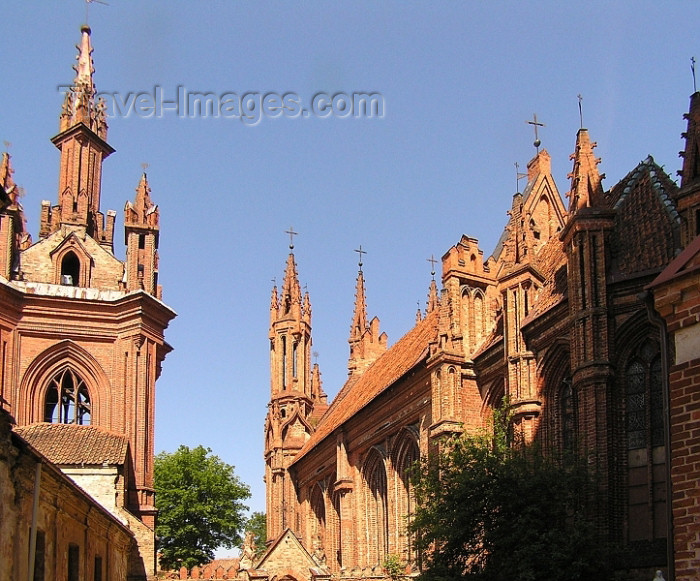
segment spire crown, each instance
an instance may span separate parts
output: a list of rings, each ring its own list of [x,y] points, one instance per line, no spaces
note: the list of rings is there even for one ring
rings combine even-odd
[[[59,127],[61,133],[80,123],[84,124],[103,140],[107,139],[106,105],[102,98],[95,102],[96,89],[93,81],[94,67],[92,56],[93,49],[91,41],[91,28],[85,24],[81,28],[81,41],[76,47],[78,51],[76,58],[77,63],[73,67],[76,73],[72,86],[67,88],[61,114]]]
[[[603,207],[605,202],[602,184],[603,175],[598,172],[597,166],[601,162],[601,158],[596,158],[593,151],[597,144],[591,141],[587,129],[581,128],[577,133],[575,152],[569,157],[573,162],[573,170],[568,176],[571,180],[571,188],[568,194],[569,200],[569,213],[574,213],[582,207]]]

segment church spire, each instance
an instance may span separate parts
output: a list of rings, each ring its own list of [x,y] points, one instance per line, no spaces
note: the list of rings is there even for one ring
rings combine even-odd
[[[581,128],[577,133],[575,152],[570,157],[573,162],[573,170],[568,176],[571,180],[571,188],[568,194],[569,200],[569,213],[573,214],[581,208],[588,207],[604,208],[604,193],[601,180],[606,176],[599,174],[597,167],[601,160],[595,157],[593,150],[597,145],[596,141],[591,143],[587,129]]]
[[[368,323],[364,278],[362,267],[362,255],[366,253],[361,246],[356,251],[360,254],[359,268],[356,283],[355,302],[349,340],[350,348],[350,355],[348,363],[349,376],[360,374],[368,367],[387,349],[387,333],[379,333],[380,320],[376,316]]]
[[[78,46],[77,64],[74,68],[76,74],[73,84],[67,88],[59,123],[60,133],[51,140],[61,153],[58,193],[58,205],[50,209],[48,204],[42,204],[40,237],[45,238],[63,226],[83,230],[111,253],[113,245],[113,230],[109,221],[105,229],[104,216],[100,211],[102,161],[115,151],[106,141],[107,129],[105,106],[103,101],[95,102],[96,89],[93,80],[92,47],[89,27],[85,25],[81,29],[81,40]]]
[[[683,116],[687,123],[687,130],[681,135],[685,141],[685,149],[678,154],[683,158],[682,170],[678,172],[681,177],[680,189],[674,195],[678,211],[681,217],[681,246],[685,248],[700,232],[700,200],[698,196],[700,189],[700,92],[695,92],[690,98],[690,105],[689,112]]]

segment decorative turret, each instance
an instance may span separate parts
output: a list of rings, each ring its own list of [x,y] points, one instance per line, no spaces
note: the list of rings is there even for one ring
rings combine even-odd
[[[606,176],[599,174],[597,167],[601,160],[595,157],[593,150],[598,144],[590,141],[587,129],[581,128],[577,134],[575,151],[570,157],[573,162],[573,171],[566,176],[571,179],[571,189],[567,195],[569,199],[569,213],[573,214],[582,208],[593,207],[603,208],[605,204],[602,179]]]
[[[107,129],[104,101],[95,102],[96,92],[92,77],[94,70],[92,59],[91,31],[87,25],[81,28],[81,41],[78,47],[77,64],[74,68],[76,73],[73,85],[67,88],[59,123],[60,133],[51,140],[61,153],[58,199],[58,205],[51,208],[48,202],[42,203],[40,237],[45,238],[63,226],[83,230],[111,252],[113,251],[113,216],[108,215],[106,229],[104,225],[104,216],[100,211],[102,161],[115,151],[106,141]]]
[[[678,211],[681,217],[681,246],[685,248],[700,232],[700,92],[696,92],[691,96],[689,112],[683,116],[687,121],[687,130],[682,135],[685,141],[685,150],[678,153],[683,159],[683,168],[678,172],[681,177],[681,187],[675,197]]]
[[[18,252],[31,244],[31,237],[26,231],[23,210],[19,200],[19,189],[12,178],[14,171],[11,166],[10,155],[4,151],[0,165],[0,275],[9,280],[16,275]]]
[[[306,440],[313,432],[311,415],[321,413],[327,408],[327,399],[321,384],[320,371],[317,364],[311,367],[311,304],[308,292],[302,296],[293,249],[294,245],[290,242],[290,252],[287,259],[284,278],[279,293],[276,284],[273,288],[270,305],[270,348],[271,394],[265,426],[265,448],[268,531],[268,539],[275,538],[294,523],[293,501],[294,491],[292,482],[287,473],[287,469]],[[293,237],[296,233],[290,229],[288,233]]]
[[[348,363],[349,376],[358,376],[372,364],[387,349],[387,334],[379,332],[380,321],[376,316],[368,323],[364,282],[362,267],[362,258],[360,258],[358,275],[356,282],[355,303],[349,338],[350,350],[350,355]],[[361,247],[358,251],[361,257],[364,252]]]
[[[150,194],[151,190],[148,183],[147,175],[144,171],[136,191],[135,201],[126,203],[124,211],[125,241],[127,248],[125,272],[125,279],[126,289],[130,291],[140,289],[144,290],[160,299],[163,292],[158,283],[159,208],[151,201]]]

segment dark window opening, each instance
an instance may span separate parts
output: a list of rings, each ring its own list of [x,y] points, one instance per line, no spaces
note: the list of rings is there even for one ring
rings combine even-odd
[[[94,565],[94,581],[102,581],[103,577],[102,572],[102,556],[95,556]]]
[[[145,249],[145,235],[143,234],[139,234],[138,237],[138,248],[142,250]]]
[[[44,581],[45,577],[45,533],[40,530],[36,530],[36,540],[34,566],[33,581]]]
[[[67,367],[57,373],[50,382],[45,398],[45,406],[44,421],[51,423],[60,423],[86,425],[91,425],[91,406],[89,393],[83,380],[69,368]]]
[[[80,280],[79,276],[80,274],[80,262],[74,252],[68,252],[64,257],[61,263],[61,277],[60,284],[64,285],[77,286]]]
[[[79,572],[79,556],[80,552],[78,546],[74,544],[70,544],[68,548],[68,581],[80,581]]]

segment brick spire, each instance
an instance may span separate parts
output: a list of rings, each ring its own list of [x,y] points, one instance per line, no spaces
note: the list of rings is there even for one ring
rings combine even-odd
[[[426,314],[429,314],[439,306],[439,299],[437,285],[435,280],[433,279],[430,284],[428,296]]]
[[[40,237],[45,238],[59,229],[62,225],[84,230],[90,236],[111,252],[113,245],[113,223],[109,221],[105,229],[104,218],[100,211],[102,161],[115,151],[106,141],[107,133],[105,106],[103,101],[95,102],[96,89],[93,80],[92,48],[89,27],[85,25],[81,29],[81,41],[78,47],[77,64],[74,68],[76,75],[72,86],[68,87],[59,120],[60,133],[51,140],[61,153],[58,193],[58,205],[50,208],[48,202],[42,203]]]
[[[684,188],[700,179],[700,92],[695,92],[690,99],[690,105],[689,112],[683,116],[687,123],[687,130],[682,135],[685,141],[685,150],[678,153],[683,159],[683,169],[678,172],[681,177],[681,188]]]
[[[31,237],[26,231],[25,222],[26,222],[22,207],[19,201],[19,190],[13,179],[13,170],[9,153],[3,151],[0,163],[0,216],[0,255],[0,275],[9,280],[17,273],[17,262],[18,252],[31,244]]]
[[[573,170],[568,176],[571,180],[571,188],[568,194],[569,200],[569,206],[568,210],[571,215],[583,207],[593,207],[600,208],[604,207],[604,194],[602,184],[603,175],[599,174],[597,167],[601,160],[595,157],[593,150],[597,145],[596,141],[591,143],[587,129],[581,128],[577,134],[575,151],[570,157],[573,162]]]
[[[360,262],[356,285],[355,302],[349,340],[350,348],[350,355],[348,363],[349,376],[359,375],[368,367],[387,349],[387,333],[379,333],[380,320],[376,316],[368,323],[365,294],[364,277]]]
[[[158,283],[159,207],[153,203],[150,196],[150,189],[146,173],[144,172],[136,189],[135,202],[127,201],[124,212],[125,241],[127,245],[126,284],[127,290],[133,290],[142,289],[158,298],[162,297]]]

